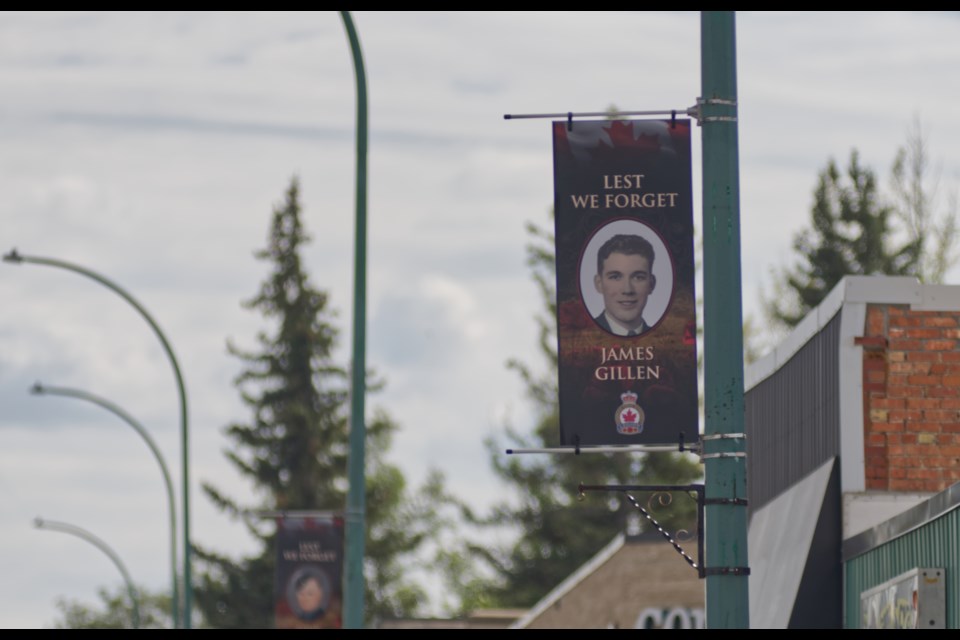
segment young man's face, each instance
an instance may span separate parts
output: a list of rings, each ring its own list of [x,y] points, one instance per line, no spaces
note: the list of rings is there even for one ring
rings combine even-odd
[[[613,252],[603,261],[603,272],[595,277],[596,290],[603,295],[606,312],[627,329],[635,329],[643,325],[642,314],[648,298],[654,287],[654,281],[649,260],[645,257],[638,254],[626,254]]]
[[[309,578],[301,587],[297,592],[297,600],[301,610],[307,613],[311,613],[315,611],[320,607],[323,600],[323,589],[315,578]]]

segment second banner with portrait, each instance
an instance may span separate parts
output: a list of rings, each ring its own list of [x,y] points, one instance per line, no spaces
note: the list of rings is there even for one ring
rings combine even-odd
[[[306,515],[287,514],[277,517],[275,600],[275,629],[338,629],[342,627],[342,584],[344,541],[344,519],[342,515]]]
[[[560,418],[561,444],[569,446],[669,444],[698,439],[696,312],[691,161],[690,120],[621,120],[553,122]]]

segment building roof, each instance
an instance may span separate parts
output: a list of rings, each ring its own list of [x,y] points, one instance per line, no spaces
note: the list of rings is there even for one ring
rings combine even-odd
[[[704,600],[704,584],[696,572],[658,532],[651,535],[630,537],[620,534],[590,560],[551,591],[522,617],[509,628],[635,628],[647,610],[655,610],[654,619],[662,619],[664,611],[680,610],[687,618],[699,616],[702,627],[702,611]],[[687,544],[695,547],[694,539]]]

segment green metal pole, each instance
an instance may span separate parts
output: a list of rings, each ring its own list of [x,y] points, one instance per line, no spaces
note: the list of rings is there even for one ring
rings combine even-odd
[[[103,276],[87,269],[71,263],[55,259],[21,255],[14,249],[3,256],[3,261],[18,264],[25,262],[62,268],[88,277],[111,289],[132,305],[149,324],[159,339],[172,365],[179,393],[181,430],[182,466],[183,553],[183,589],[182,626],[188,630],[191,626],[192,586],[189,505],[189,471],[187,401],[185,387],[180,369],[172,349],[159,326],[145,309],[128,293],[119,286]]]
[[[351,410],[349,445],[348,474],[349,485],[346,518],[346,548],[344,622],[347,629],[364,628],[365,586],[363,571],[365,540],[365,364],[366,235],[367,149],[367,102],[366,83],[362,52],[350,12],[342,11],[341,15],[350,43],[355,69],[357,96],[356,165],[356,206],[353,347],[351,374]]]
[[[38,382],[31,388],[31,393],[38,395],[54,395],[77,398],[91,402],[100,406],[115,414],[130,425],[142,438],[146,443],[160,466],[166,488],[168,503],[170,538],[170,559],[172,575],[172,589],[171,612],[174,627],[180,627],[179,604],[179,594],[177,568],[176,525],[176,510],[173,485],[168,467],[158,447],[145,428],[128,413],[114,403],[90,393],[81,390],[63,387],[46,386]]]
[[[704,332],[705,425],[703,455],[705,468],[706,606],[706,628],[749,628],[749,610],[745,458],[740,241],[737,102],[734,11],[705,11],[701,13],[701,80],[700,121],[702,128]]]
[[[136,630],[140,625],[140,612],[137,592],[127,569],[120,558],[105,542],[89,532],[81,528],[67,523],[45,520],[37,516],[34,521],[36,528],[54,530],[73,535],[93,544],[107,555],[120,571],[126,585],[132,606],[132,625]]]

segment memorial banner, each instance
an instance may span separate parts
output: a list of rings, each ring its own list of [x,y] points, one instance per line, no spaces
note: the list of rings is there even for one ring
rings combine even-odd
[[[652,444],[677,444],[682,437],[689,443],[699,438],[693,210],[689,119],[663,120],[553,122],[560,422],[561,444],[569,446]]]
[[[344,540],[344,524],[341,516],[320,517],[291,515],[277,518],[275,604],[275,628],[283,629],[342,628],[342,571]]]

